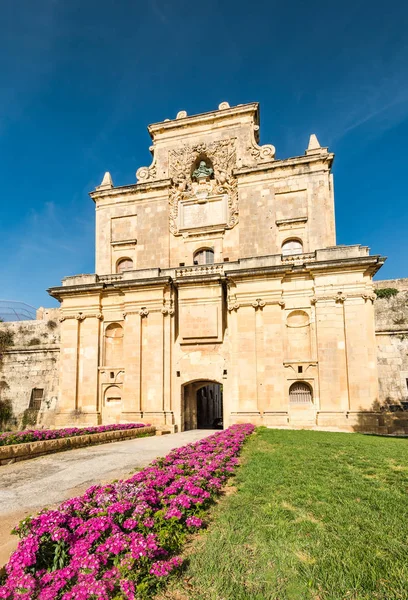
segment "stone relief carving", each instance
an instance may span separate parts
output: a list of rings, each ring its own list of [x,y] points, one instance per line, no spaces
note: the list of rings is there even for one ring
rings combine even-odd
[[[236,164],[236,155],[235,138],[203,143],[190,146],[186,144],[180,148],[169,151],[169,176],[173,181],[169,192],[170,212],[170,231],[175,235],[180,235],[178,222],[179,206],[180,201],[196,198],[205,202],[205,198],[209,195],[228,195],[228,205],[227,228],[233,228],[238,223],[238,203],[237,182],[232,172]],[[191,167],[201,155],[205,156],[212,163],[212,167],[207,165],[205,160],[200,161],[200,166],[191,174]]]

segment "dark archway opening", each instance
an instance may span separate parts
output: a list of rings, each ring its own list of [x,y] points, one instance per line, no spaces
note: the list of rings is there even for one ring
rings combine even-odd
[[[215,381],[207,380],[200,380],[185,384],[182,389],[182,405],[183,409],[182,418],[182,430],[201,429],[223,429],[223,386]]]
[[[197,428],[202,429],[223,429],[223,413],[222,390],[222,385],[215,383],[209,383],[198,390],[196,394],[197,408]]]

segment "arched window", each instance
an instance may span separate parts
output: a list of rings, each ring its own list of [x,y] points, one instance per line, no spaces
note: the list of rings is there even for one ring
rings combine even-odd
[[[285,241],[282,245],[282,255],[285,256],[289,256],[303,253],[303,246],[301,241],[297,239],[290,239]]]
[[[133,261],[129,258],[121,258],[117,263],[116,267],[116,271],[117,273],[121,273],[125,271],[128,271],[133,269]]]
[[[214,262],[214,251],[211,249],[201,249],[194,254],[194,265],[213,264]]]
[[[290,404],[307,404],[312,403],[312,390],[310,386],[305,382],[298,381],[294,383],[290,386],[289,393],[289,398]]]

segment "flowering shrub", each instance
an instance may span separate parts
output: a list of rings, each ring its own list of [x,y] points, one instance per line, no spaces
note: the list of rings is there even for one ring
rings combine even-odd
[[[80,428],[75,427],[51,430],[27,430],[16,432],[7,432],[0,435],[0,446],[2,446],[30,442],[63,438],[82,435],[102,433],[104,432],[120,430],[127,430],[150,426],[140,423],[130,423],[126,424],[117,424]]]
[[[117,600],[145,598],[155,591],[170,573],[179,567],[183,561],[178,555],[187,533],[203,527],[205,510],[236,467],[238,455],[245,439],[255,428],[251,425],[235,425],[226,430],[173,451],[164,458],[158,459],[129,479],[108,485],[91,487],[81,496],[66,500],[57,510],[46,510],[35,517],[23,520],[15,531],[22,539],[6,566],[6,576],[0,591],[0,598],[10,600],[107,600],[111,598]]]

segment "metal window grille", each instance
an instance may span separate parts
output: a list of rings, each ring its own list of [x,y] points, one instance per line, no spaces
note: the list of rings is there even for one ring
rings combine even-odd
[[[290,398],[290,404],[307,404],[312,402],[312,396],[311,389],[306,383],[300,382],[295,382],[290,388],[289,394]]]

